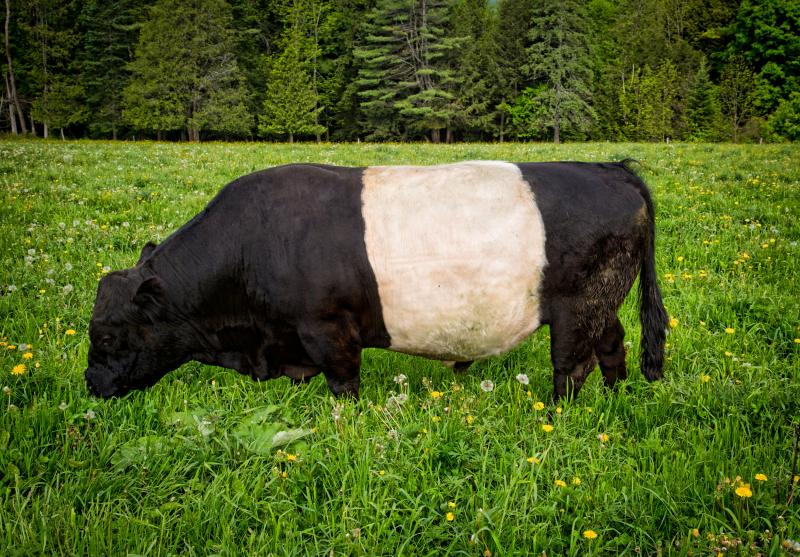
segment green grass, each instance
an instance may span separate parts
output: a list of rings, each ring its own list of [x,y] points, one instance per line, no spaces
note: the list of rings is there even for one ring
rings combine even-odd
[[[800,484],[788,506],[795,432],[800,416],[800,146],[590,144],[572,145],[360,145],[188,144],[7,141],[0,144],[0,336],[7,345],[0,352],[0,423],[0,554],[5,555],[332,555],[525,555],[640,555],[781,554],[783,540],[800,538]],[[664,382],[649,385],[637,370],[639,330],[634,296],[623,306],[622,319],[628,333],[630,379],[616,392],[605,391],[595,372],[576,401],[557,410],[547,405],[553,388],[546,327],[507,355],[478,363],[459,376],[437,363],[378,350],[365,352],[360,402],[332,400],[321,377],[297,388],[284,379],[258,384],[231,371],[189,363],[151,389],[108,402],[89,397],[83,379],[88,345],[87,330],[98,278],[105,270],[131,267],[146,240],[161,240],[203,207],[221,186],[244,173],[282,163],[309,161],[350,165],[435,163],[468,159],[543,160],[612,160],[630,156],[641,160],[658,206],[658,270],[667,307],[677,324],[670,333]],[[277,430],[290,430],[298,438],[288,444],[272,444]],[[399,409],[387,401],[401,391],[409,398]],[[752,498],[735,495],[741,483],[750,483]],[[493,393],[479,389],[484,378],[495,382]],[[518,372],[530,376],[528,388],[515,381]],[[408,385],[400,388],[392,377],[407,374]],[[552,411],[554,431],[541,429]],[[11,373],[19,363],[27,367],[22,375]],[[586,529],[598,533],[595,540],[584,539]],[[24,360],[23,342],[33,357]]]

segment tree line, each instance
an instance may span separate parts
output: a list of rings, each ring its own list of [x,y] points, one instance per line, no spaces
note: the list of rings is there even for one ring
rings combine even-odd
[[[601,140],[624,141],[739,141],[800,139],[800,0],[5,0],[0,131],[41,136],[179,140],[224,139],[412,141]]]

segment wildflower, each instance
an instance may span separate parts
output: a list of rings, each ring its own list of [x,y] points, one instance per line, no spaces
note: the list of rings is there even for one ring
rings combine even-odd
[[[280,477],[283,479],[289,478],[288,477],[288,473],[287,471],[283,471],[280,473]]]
[[[532,456],[527,458],[527,462],[531,464],[538,464],[541,462],[539,458]]]
[[[455,517],[454,513],[452,512],[448,512],[446,515],[446,520],[449,522],[453,521]]]
[[[704,374],[704,375],[701,376],[701,381],[704,383],[708,383],[710,380],[711,379],[709,375]]]
[[[576,476],[572,479],[572,484],[576,486],[578,486],[582,484],[580,477]]]
[[[442,419],[438,416],[434,415],[432,418],[432,421],[435,423],[437,423]]]
[[[10,396],[10,395],[12,391],[10,387],[8,386],[4,386],[2,390],[5,395]]]
[[[59,405],[58,407],[61,412],[65,411],[68,406],[68,405],[66,402],[62,401]]]
[[[29,350],[29,348],[33,348],[32,347],[25,343],[20,343],[18,347],[18,350],[22,352],[25,352]]]
[[[583,532],[583,537],[589,540],[591,540],[596,539],[598,535],[595,531],[591,530],[587,530]]]
[[[433,390],[435,391],[431,391],[430,395],[433,399],[437,399],[441,397],[442,395],[443,394],[439,391]]]
[[[87,420],[91,420],[95,419],[96,415],[94,411],[91,409],[89,409],[84,415],[84,416]]]
[[[398,375],[394,377],[394,382],[400,385],[404,385],[405,384],[407,380],[407,376],[403,374]]]
[[[562,413],[562,409],[561,407],[557,407],[556,409],[556,413],[560,415]]]
[[[672,317],[669,322],[669,327],[673,329],[677,328],[679,324],[679,319]]]
[[[604,433],[600,433],[597,437],[598,439],[601,443],[605,443],[608,442],[609,438],[608,434]]]
[[[542,430],[547,433],[552,432],[554,428],[553,427],[551,424],[543,424],[542,426]]]
[[[795,344],[800,344],[800,338],[795,338],[794,341]]]
[[[699,529],[698,528],[694,528],[691,533],[693,537],[699,537],[700,535]]]
[[[73,269],[73,265],[71,263],[67,262],[64,266],[66,271],[70,271]]]
[[[523,373],[521,373],[516,376],[516,380],[521,384],[524,385],[528,385],[529,383],[529,379],[527,375]]]
[[[725,333],[728,334],[733,334],[735,333],[735,329],[730,327],[726,327],[728,328],[725,328]]]
[[[450,500],[447,504],[448,508],[453,509],[457,508],[455,502],[451,501]]]
[[[66,295],[71,293],[74,289],[74,287],[70,284],[66,284],[62,289],[63,294],[65,294]]]
[[[474,417],[471,415],[467,415],[466,417],[466,421],[468,425],[471,425],[474,421]]]
[[[493,391],[494,387],[494,383],[490,380],[486,379],[488,380],[483,380],[480,384],[480,386],[481,390],[485,392],[489,392]]]
[[[297,455],[290,453],[286,453],[286,460],[289,462],[296,462],[297,460]]]
[[[17,348],[16,345],[10,344],[6,346],[7,350],[15,350]]]
[[[24,364],[18,364],[12,368],[12,374],[15,375],[22,375],[26,372],[26,368]]]
[[[382,469],[378,472],[379,476],[383,477],[385,474],[385,470]]]
[[[543,402],[540,401],[536,401],[533,406],[535,410],[539,411],[543,410],[545,406]]]
[[[761,481],[767,481],[768,479],[768,478],[765,474],[761,473],[759,473],[754,476],[756,480]]]
[[[558,486],[558,487],[562,488],[566,487],[567,483],[562,480],[558,479],[556,481],[555,479],[554,485]]]
[[[726,357],[732,357],[733,355],[733,353],[729,351],[725,351],[724,353]]]
[[[483,556],[486,557],[491,557],[492,553],[489,549],[490,548],[486,547],[483,553]]]
[[[23,355],[23,359],[25,359],[29,360],[33,358],[33,354],[30,352],[25,352]]]
[[[745,483],[736,488],[735,492],[738,497],[744,498],[748,498],[752,497],[752,492],[750,488],[750,484]]]
[[[73,329],[67,329],[64,333],[68,336],[72,336],[76,334],[76,331]]]

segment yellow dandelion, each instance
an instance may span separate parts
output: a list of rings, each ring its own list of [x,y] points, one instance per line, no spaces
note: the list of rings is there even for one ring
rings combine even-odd
[[[483,556],[486,557],[491,557],[492,553],[489,549],[488,547],[484,549]]]
[[[800,338],[795,338],[794,341],[795,344],[800,344]]]
[[[540,411],[544,409],[545,407],[544,403],[540,401],[538,401],[534,403],[533,408],[538,411]]]
[[[693,537],[699,537],[700,535],[699,529],[698,528],[694,528],[691,533]]]
[[[442,395],[442,393],[438,391],[432,391],[430,394],[432,398],[437,399],[441,397]]]
[[[438,416],[434,415],[432,418],[432,421],[435,423],[437,423],[442,419]]]
[[[26,368],[24,364],[18,364],[12,368],[12,374],[15,375],[22,375],[26,372]]]
[[[733,334],[735,333],[735,329],[730,327],[726,327],[728,328],[725,328],[725,333],[728,334]]]
[[[587,530],[583,532],[583,537],[589,540],[597,539],[598,535],[595,531],[591,530]]]
[[[280,473],[280,477],[284,479],[288,478],[288,473],[287,471],[283,471]]]
[[[466,421],[468,425],[471,425],[474,421],[474,417],[471,415],[467,415],[466,417]]]
[[[704,383],[708,383],[710,380],[711,379],[709,375],[704,374],[704,375],[701,376],[701,381]]]
[[[527,458],[527,462],[531,464],[538,464],[541,462],[539,458],[532,456]]]
[[[16,349],[16,345],[11,344],[6,346],[6,348],[9,350],[14,350]]]
[[[576,476],[572,479],[572,484],[576,486],[578,486],[582,484],[580,477]]]
[[[766,481],[769,479],[768,478],[765,474],[761,473],[759,473],[755,475],[754,478],[759,481]]]
[[[446,515],[446,520],[449,522],[453,521],[455,517],[454,513],[452,512],[448,512]]]
[[[76,333],[77,332],[73,329],[67,329],[65,332],[66,335],[71,336],[75,335]]]
[[[609,438],[608,434],[604,433],[600,433],[597,437],[599,441],[603,443],[608,442]]]
[[[561,407],[557,407],[556,409],[556,413],[560,415],[562,413],[562,409]]]
[[[679,324],[679,319],[672,317],[669,322],[669,327],[673,329],[677,328]]]
[[[542,430],[547,433],[552,432],[554,428],[553,427],[552,425],[548,424],[543,424],[542,426]]]
[[[385,475],[385,470],[381,469],[383,470],[380,470],[378,474],[380,475],[378,476],[382,476],[381,477]]]
[[[30,352],[25,352],[23,355],[23,359],[29,360],[33,358],[33,354]]]
[[[456,503],[452,501],[449,501],[447,505],[449,509],[455,509],[456,507]]]
[[[558,487],[562,488],[566,487],[567,483],[562,480],[558,479],[553,483]]]
[[[286,453],[286,460],[290,462],[294,462],[297,461],[297,455],[290,453]]]
[[[752,492],[749,484],[745,483],[737,487],[735,491],[736,495],[742,498],[748,498],[752,497]]]

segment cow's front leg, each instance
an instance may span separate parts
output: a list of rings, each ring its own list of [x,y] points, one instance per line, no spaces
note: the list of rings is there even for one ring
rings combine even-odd
[[[361,344],[360,337],[352,319],[344,318],[333,321],[319,321],[306,323],[298,328],[298,334],[307,353],[325,376],[329,389],[337,396],[346,395],[357,399],[359,395],[360,375]]]

